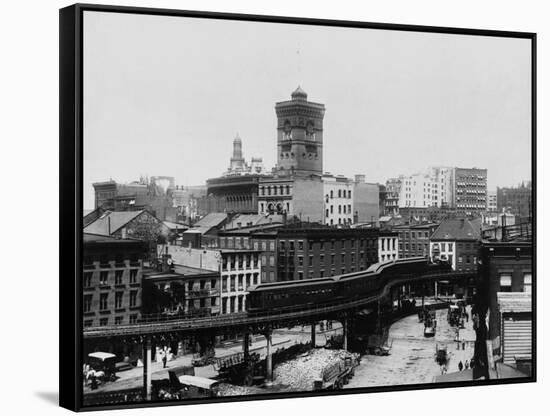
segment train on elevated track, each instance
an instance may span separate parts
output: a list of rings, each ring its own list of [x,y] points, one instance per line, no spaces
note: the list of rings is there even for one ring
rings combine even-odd
[[[263,283],[249,288],[248,303],[248,312],[252,314],[266,312],[289,312],[313,308],[320,305],[337,304],[343,304],[370,297],[380,293],[390,282],[421,275],[452,273],[452,267],[446,262],[441,261],[434,263],[429,262],[426,257],[417,257],[415,258],[399,259],[371,265],[367,270],[360,271],[336,276],[293,281],[286,281],[270,283]]]

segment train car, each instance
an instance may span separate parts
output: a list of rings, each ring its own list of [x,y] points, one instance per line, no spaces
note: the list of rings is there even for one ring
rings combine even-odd
[[[428,274],[451,271],[450,265],[444,262],[430,263],[426,257],[416,257],[418,258],[397,259],[393,261],[373,264],[366,270],[336,276],[321,278],[260,284],[249,288],[248,302],[248,309],[250,313],[260,312],[293,311],[307,309],[320,304],[337,304],[365,298],[376,295],[393,280]]]
[[[335,299],[334,286],[334,277],[321,278],[295,281],[287,281],[261,284],[249,287],[249,294],[247,300],[248,307],[247,308],[249,313],[264,311],[289,311],[303,309],[317,304],[324,303]]]

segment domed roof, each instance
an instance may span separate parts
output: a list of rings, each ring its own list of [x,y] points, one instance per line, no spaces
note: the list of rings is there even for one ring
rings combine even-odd
[[[299,85],[298,87],[291,95],[291,96],[293,100],[300,99],[307,100],[307,94]]]

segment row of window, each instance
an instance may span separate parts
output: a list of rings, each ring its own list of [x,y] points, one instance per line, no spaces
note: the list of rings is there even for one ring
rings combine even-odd
[[[246,296],[242,295],[240,296],[222,297],[222,308],[221,313],[224,314],[234,313],[241,312],[246,312]]]
[[[351,204],[346,205],[338,205],[338,214],[351,214],[352,212]],[[330,207],[326,209],[326,217],[329,217],[329,213],[332,214],[334,213],[334,206],[332,205],[330,205]]]
[[[109,301],[110,293],[100,293],[99,298],[99,311],[104,311],[109,310]],[[123,301],[124,295],[124,291],[118,291],[114,293],[114,309],[120,309],[124,307]],[[93,294],[85,294],[83,300],[83,309],[84,313],[92,312],[92,308]],[[133,307],[137,306],[137,298],[138,290],[131,290],[129,293],[129,307]]]
[[[334,250],[336,247],[336,242],[340,241],[340,248],[346,247],[346,242],[349,241],[349,245],[352,249],[356,247],[356,242],[359,241],[359,247],[362,248],[366,246],[368,248],[374,248],[377,240],[373,239],[358,239],[360,240],[352,239],[347,240],[343,239],[341,240],[333,240],[329,241],[330,249]],[[290,251],[294,251],[296,247],[295,241],[288,241],[282,240],[279,244],[280,251],[284,251],[287,247],[287,242]],[[296,242],[298,251],[304,251],[304,241],[300,240]],[[307,240],[309,251],[313,250],[314,242],[311,240]],[[325,246],[325,242],[323,241],[318,242],[320,250],[324,250]]]
[[[240,291],[247,290],[248,286],[256,285],[260,284],[259,275],[258,273],[254,273],[253,275],[249,274],[244,275],[240,274],[236,276],[222,277],[222,292],[226,292],[230,291],[233,292],[237,290]]]
[[[406,239],[425,238],[429,238],[429,232],[427,231],[412,231],[410,232],[406,231],[404,232],[399,232],[399,238],[402,239]]]
[[[255,240],[251,243],[250,237],[219,237],[219,244],[220,248],[227,248],[248,249],[252,246],[254,250],[259,251],[275,251],[275,240]]]
[[[222,262],[222,270],[226,271],[228,270],[245,269],[256,268],[260,267],[259,262],[259,256],[256,254],[248,254],[244,255],[238,254],[236,255],[232,255],[224,256]]]
[[[428,244],[426,243],[417,243],[419,244],[414,243],[410,243],[410,246],[408,242],[402,243],[400,241],[399,245],[399,249],[400,251],[405,250],[413,250],[411,251],[422,250],[426,255],[428,252]]]
[[[396,249],[397,238],[382,238],[378,241],[380,241],[381,251],[397,250]]]
[[[124,266],[127,261],[134,263],[140,261],[140,255],[137,253],[133,254],[121,253],[115,253],[113,254],[106,253],[99,255],[85,255],[83,259],[83,263],[85,267],[88,267],[101,265],[109,267],[111,266],[111,262],[115,262],[116,264]]]
[[[188,292],[190,292],[194,290],[205,290],[207,289],[212,290],[217,289],[217,284],[218,280],[216,279],[210,279],[210,283],[209,286],[207,285],[208,281],[207,279],[202,279],[198,281],[197,285],[195,285],[195,281],[191,280],[187,282],[187,288]]]
[[[500,292],[512,292],[512,273],[500,273]],[[522,291],[527,293],[531,293],[532,289],[532,273],[528,272],[523,274]]]
[[[338,225],[344,225],[348,224],[348,225],[352,223],[352,219],[350,218],[340,218],[342,217],[338,218]],[[330,218],[332,219],[326,221],[326,225],[336,225],[334,219]]]
[[[107,286],[112,284],[119,285],[125,284],[124,277],[127,274],[129,277],[129,283],[132,284],[137,283],[137,278],[139,269],[130,269],[128,273],[126,273],[126,270],[116,270],[113,272],[108,270],[104,270],[99,273],[99,286]],[[83,273],[84,281],[84,288],[88,288],[93,287],[93,271],[86,271]],[[114,274],[114,282],[111,281]]]
[[[279,281],[287,281],[294,280],[294,272],[288,272],[284,270],[279,270],[278,277]],[[333,276],[337,275],[336,269],[331,269],[329,274],[326,274],[324,269],[319,270],[319,277]],[[351,266],[348,270],[343,266],[338,274],[342,274],[351,273],[355,272],[356,270],[355,266]],[[304,271],[297,271],[297,280],[304,280]],[[310,279],[314,278],[314,271],[310,269],[308,272]],[[364,270],[368,267],[363,264],[360,264],[358,270]]]
[[[278,185],[275,185],[271,186],[261,186],[259,187],[260,195],[262,196],[269,195],[267,196],[274,195],[290,195],[291,193],[291,189],[289,185],[284,186],[282,185],[276,186]]]
[[[351,190],[347,190],[339,189],[337,193],[337,198],[346,198],[351,199],[352,197],[352,192]],[[325,197],[326,202],[328,203],[329,199],[334,199],[335,195],[335,194],[334,190],[330,190],[329,194]]]

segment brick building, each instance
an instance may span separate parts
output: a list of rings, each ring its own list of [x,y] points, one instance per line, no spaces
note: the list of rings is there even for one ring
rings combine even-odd
[[[337,229],[326,227],[293,228],[289,227],[277,231],[277,281],[309,279],[337,275],[367,269],[370,265],[378,262],[378,229]]]
[[[532,357],[532,320],[531,295],[534,283],[533,276],[533,239],[531,223],[502,227],[497,227],[483,231],[479,253],[480,261],[477,278],[477,295],[474,301],[477,305],[478,324],[477,337],[480,341],[475,352],[478,357],[489,361],[488,366],[498,372],[501,364],[517,368],[523,365],[525,361],[530,362]]]
[[[439,224],[435,223],[424,223],[426,224],[406,225],[399,225],[392,228],[398,233],[398,258],[424,257],[429,256],[430,249],[429,247],[430,237],[437,228]]]
[[[82,277],[83,299],[83,327],[114,325],[136,323],[140,318],[142,302],[142,277],[143,261],[147,252],[147,244],[140,240],[119,239],[105,236],[83,233],[83,266]]]

